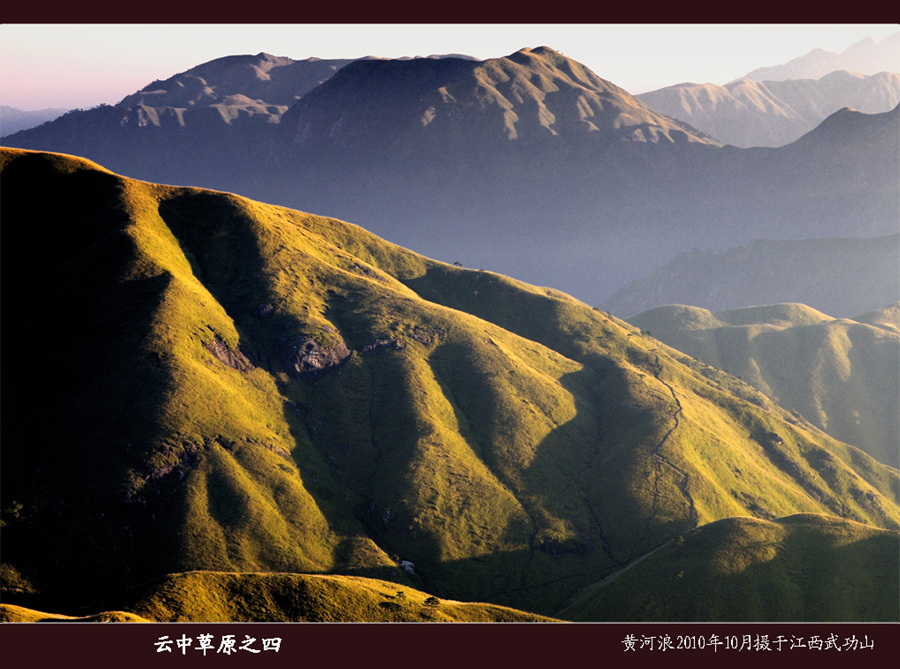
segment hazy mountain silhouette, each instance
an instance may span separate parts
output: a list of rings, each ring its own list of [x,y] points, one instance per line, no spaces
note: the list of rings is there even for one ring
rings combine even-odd
[[[866,38],[852,45],[839,54],[820,49],[816,49],[785,64],[758,68],[746,74],[742,78],[757,81],[773,81],[797,79],[818,79],[836,70],[848,70],[871,76],[880,72],[900,73],[900,31],[876,43],[872,38]]]
[[[639,99],[655,110],[690,123],[726,143],[745,148],[755,146],[778,147],[792,142],[813,129],[829,115],[844,107],[851,107],[866,114],[888,112],[900,103],[900,74],[883,72],[868,76],[846,71],[835,71],[817,80],[757,81],[742,79],[724,86],[691,83],[681,84],[638,95]]]
[[[8,106],[0,106],[0,137],[18,132],[18,131],[31,128],[52,120],[58,117],[68,110],[64,108],[51,108],[31,111],[27,111]]]
[[[449,60],[441,63],[359,62],[345,69],[291,109],[284,117],[276,147],[258,186],[249,192],[260,199],[343,217],[432,257],[495,270],[559,288],[594,302],[682,250],[701,245],[722,249],[760,237],[888,234],[896,230],[898,165],[896,112],[869,116],[844,110],[805,141],[777,150],[736,150],[723,147],[697,131],[651,112],[643,103],[550,49],[535,49],[480,63]]]
[[[313,58],[300,61],[261,53],[256,55],[227,56],[207,62],[163,80],[157,80],[112,106],[104,105],[88,110],[73,110],[51,123],[2,138],[4,145],[63,152],[95,160],[122,174],[157,182],[211,187],[220,190],[239,191],[254,178],[263,165],[282,114],[300,97],[353,59],[326,60]]]
[[[746,306],[798,302],[833,316],[850,318],[860,313],[878,309],[900,299],[900,233],[889,236],[865,239],[855,238],[825,238],[781,241],[773,240],[758,240],[720,252],[696,249],[678,255],[660,267],[617,291],[599,306],[625,319],[655,307],[673,304],[691,305],[714,311],[730,310]]]

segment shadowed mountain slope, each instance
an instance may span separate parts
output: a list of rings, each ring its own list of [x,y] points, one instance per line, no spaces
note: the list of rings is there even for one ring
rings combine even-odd
[[[900,348],[900,333],[877,324],[888,323],[888,310],[869,315],[873,325],[847,319],[834,319],[803,305],[783,304],[713,313],[699,308],[676,305],[657,308],[634,316],[628,321],[671,346],[715,367],[729,371],[764,392],[785,408],[799,412],[809,421],[841,441],[855,445],[879,460],[896,468],[900,466]]]
[[[832,316],[850,318],[860,313],[877,310],[900,299],[900,232],[888,236],[869,238],[827,238],[792,240],[758,240],[720,252],[696,249],[678,255],[657,269],[623,287],[599,306],[621,317],[627,318],[656,307],[672,304],[685,304],[716,311],[732,310],[746,306],[785,303],[801,303]]]
[[[638,95],[639,99],[653,109],[691,124],[723,142],[741,147],[774,147],[786,145],[812,130],[829,115],[845,107],[871,114],[888,112],[900,103],[900,74],[885,72],[868,76],[846,71],[836,71],[816,80],[764,81],[760,82],[744,79],[724,85],[685,83]]]
[[[762,620],[788,622],[806,621],[811,610],[816,622],[897,621],[900,617],[900,605],[896,596],[900,583],[900,556],[897,532],[882,530],[836,518],[810,514],[801,514],[772,521],[748,518],[731,518],[712,523],[678,538],[633,567],[584,590],[560,615],[570,620],[675,621],[743,621]]]
[[[7,149],[2,151],[4,250],[16,249],[16,282],[3,281],[3,584],[6,603],[57,611],[104,601],[148,579],[182,571],[271,572],[347,575],[389,580],[448,599],[490,602],[552,616],[580,588],[611,574],[689,529],[735,515],[781,516],[803,512],[839,515],[876,527],[899,528],[898,471],[796,419],[744,383],[718,372],[708,376],[680,363],[672,349],[561,293],[429,260],[346,223],[216,192],[163,186],[122,178],[80,158]]]

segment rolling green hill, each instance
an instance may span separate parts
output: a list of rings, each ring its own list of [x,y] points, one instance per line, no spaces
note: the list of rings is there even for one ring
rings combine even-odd
[[[807,425],[734,377],[691,369],[659,341],[566,295],[498,275],[439,263],[379,239],[354,225],[221,193],[130,180],[69,155],[2,150],[3,290],[2,444],[3,580],[5,602],[38,610],[64,611],[111,599],[150,579],[187,571],[340,575],[386,580],[445,599],[486,602],[553,616],[575,593],[689,531],[732,516],[776,518],[799,513],[827,514],[888,531],[900,528],[899,472]],[[261,597],[255,617],[283,616]]]
[[[729,371],[770,396],[783,407],[797,412],[819,428],[838,439],[856,446],[883,462],[895,467],[900,466],[900,338],[896,327],[896,307],[869,313],[856,320],[832,318],[801,304],[782,304],[712,313],[700,308],[675,305],[653,309],[631,318],[630,322],[673,347],[717,368]]]
[[[812,619],[819,622],[900,621],[900,604],[896,595],[900,588],[900,561],[896,533],[821,515],[800,514],[773,521],[741,517],[717,521],[676,539],[633,567],[584,590],[560,615],[571,620],[684,621],[751,621],[794,622]]]
[[[272,574],[245,574],[214,572],[190,572],[164,576],[128,592],[116,603],[123,609],[77,617],[45,613],[13,605],[0,605],[0,619],[4,622],[65,621],[189,622],[549,622],[554,619],[496,605],[440,600],[416,589],[372,578],[332,575]]]

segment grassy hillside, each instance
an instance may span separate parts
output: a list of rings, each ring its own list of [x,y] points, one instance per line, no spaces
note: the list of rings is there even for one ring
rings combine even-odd
[[[859,320],[835,319],[800,304],[783,304],[712,313],[703,309],[677,305],[652,309],[628,320],[670,345],[712,366],[729,371],[770,396],[783,407],[797,412],[819,428],[838,439],[857,446],[877,459],[894,467],[900,466],[900,413],[900,339],[896,327],[896,307],[861,316]]]
[[[883,328],[892,332],[900,334],[900,302],[896,302],[886,308],[867,312],[853,318],[853,320]]]
[[[61,614],[46,612],[10,604],[0,604],[0,622],[4,623],[9,622],[154,622],[130,613],[119,611],[109,611],[87,616],[69,616]]]
[[[582,591],[559,615],[574,620],[685,621],[744,621],[761,620],[785,622],[812,620],[821,622],[852,621],[899,621],[900,611],[897,594],[900,589],[900,536],[896,533],[820,515],[801,514],[770,521],[743,517],[721,520],[677,538],[640,563]]]
[[[63,610],[107,600],[148,579],[186,571],[329,574],[387,580],[446,599],[489,602],[552,616],[576,592],[690,530],[732,516],[780,517],[798,513],[831,514],[879,528],[900,528],[899,472],[797,420],[751,387],[723,374],[709,376],[679,362],[671,350],[634,328],[566,296],[497,275],[438,263],[384,241],[353,225],[211,191],[163,186],[120,178],[86,161],[61,155],[2,150],[4,249],[16,249],[17,281],[4,281],[3,450],[3,585],[7,602],[42,610]],[[282,616],[261,599],[256,617]],[[209,616],[224,615],[211,600]]]
[[[51,614],[6,604],[0,606],[0,620],[7,622],[57,621],[196,622],[551,622],[555,619],[490,604],[440,600],[421,591],[391,582],[359,577],[288,574],[245,574],[214,572],[188,572],[166,576],[126,593],[116,604],[126,611],[110,611],[79,617]]]

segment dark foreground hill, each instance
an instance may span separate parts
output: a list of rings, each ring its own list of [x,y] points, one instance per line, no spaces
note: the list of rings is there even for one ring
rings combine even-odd
[[[586,589],[560,615],[568,619],[584,621],[599,619],[629,621],[690,620],[752,621],[757,620],[796,622],[807,620],[810,611],[815,611],[816,622],[879,621],[900,620],[900,607],[896,594],[900,588],[900,558],[894,533],[835,518],[802,513],[773,521],[749,518],[732,518],[714,522],[675,540],[631,568]],[[858,597],[860,593],[880,591],[893,594],[885,598]]]
[[[900,333],[889,323],[898,306],[866,315],[857,320],[835,319],[801,304],[781,304],[713,313],[700,308],[677,305],[656,308],[629,318],[630,322],[671,346],[715,367],[729,371],[764,392],[785,408],[798,412],[813,424],[840,440],[855,445],[882,462],[898,468],[900,463]]]
[[[73,608],[108,602],[148,580],[188,571],[338,575],[387,580],[447,600],[486,602],[554,616],[581,588],[611,575],[686,532],[735,515],[777,518],[799,513],[826,514],[881,529],[896,540],[900,519],[897,471],[793,417],[746,384],[722,373],[703,373],[677,361],[680,355],[628,325],[558,292],[537,288],[500,275],[445,265],[390,244],[350,224],[211,191],[163,186],[122,178],[80,158],[15,150],[2,150],[3,285],[2,572],[4,603],[69,614]],[[876,600],[894,595],[853,581],[854,598]],[[262,594],[253,603],[256,619],[282,616]],[[819,612],[811,607],[796,616],[815,620]]]

